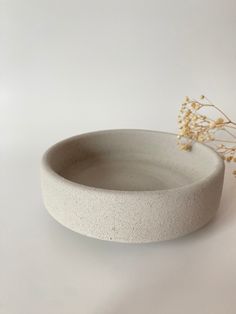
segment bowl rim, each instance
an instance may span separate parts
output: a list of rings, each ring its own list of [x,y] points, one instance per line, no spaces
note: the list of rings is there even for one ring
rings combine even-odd
[[[200,187],[203,183],[210,182],[217,176],[222,172],[224,172],[225,166],[223,159],[220,156],[213,148],[203,143],[195,142],[194,141],[193,145],[202,146],[212,154],[216,159],[217,163],[215,169],[205,176],[197,180],[187,184],[177,187],[165,189],[149,190],[126,190],[108,189],[92,186],[87,185],[72,181],[62,176],[52,169],[49,163],[48,158],[51,152],[57,147],[64,144],[74,140],[78,138],[89,136],[95,134],[111,133],[122,132],[139,132],[159,134],[164,134],[177,137],[177,134],[173,133],[154,130],[140,129],[126,128],[124,129],[112,129],[100,130],[83,133],[66,138],[57,142],[53,145],[47,149],[43,155],[41,162],[41,170],[43,169],[52,176],[56,180],[72,186],[81,190],[88,191],[110,194],[148,194],[148,195],[168,193],[174,191],[181,191]]]

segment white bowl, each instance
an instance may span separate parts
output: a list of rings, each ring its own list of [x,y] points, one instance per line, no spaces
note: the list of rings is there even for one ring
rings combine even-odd
[[[217,153],[210,148],[200,143],[195,143],[191,152],[181,151],[177,146],[175,135],[166,133],[142,130],[109,130],[84,134],[70,138],[56,144],[46,152],[42,160],[41,175],[43,197],[45,205],[49,212],[58,222],[71,229],[82,234],[100,239],[124,242],[138,243],[165,240],[179,237],[198,229],[207,223],[214,215],[219,205],[222,189],[224,173],[224,163]]]

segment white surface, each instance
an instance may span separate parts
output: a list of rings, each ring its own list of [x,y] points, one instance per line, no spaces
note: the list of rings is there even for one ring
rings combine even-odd
[[[236,119],[236,57],[236,41],[235,37],[236,17],[236,5],[234,0],[144,1],[70,1],[1,0],[1,41],[0,164],[0,314],[78,314],[153,313],[234,314],[236,306],[236,219],[235,180],[229,173],[226,178],[221,208],[215,220],[206,228],[192,235],[176,241],[149,245],[125,245],[102,242],[83,237],[65,229],[50,218],[42,204],[40,192],[38,167],[41,155],[45,149],[56,141],[81,132],[111,128],[141,128],[175,131],[178,106],[185,94],[192,96],[205,93],[223,108],[228,114]]]

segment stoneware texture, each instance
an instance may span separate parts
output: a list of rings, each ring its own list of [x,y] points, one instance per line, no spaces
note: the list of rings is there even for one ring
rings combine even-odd
[[[206,224],[214,215],[219,205],[222,189],[224,173],[224,164],[221,158],[211,148],[199,143],[195,143],[191,152],[180,151],[177,146],[175,135],[161,132],[141,130],[109,130],[84,134],[67,139],[51,147],[44,155],[41,168],[41,178],[44,203],[49,212],[58,222],[71,229],[82,234],[100,239],[123,242],[138,243],[166,240],[179,237],[194,231]]]

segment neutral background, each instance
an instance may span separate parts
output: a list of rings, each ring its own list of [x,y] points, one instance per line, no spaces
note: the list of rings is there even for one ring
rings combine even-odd
[[[179,240],[148,245],[127,245],[108,243],[80,236],[57,224],[46,212],[41,199],[38,168],[42,152],[56,141],[82,132],[112,128],[143,128],[175,132],[179,105],[186,94],[195,97],[204,93],[236,120],[236,2],[232,0],[138,0],[66,0],[0,0],[0,19],[1,35],[0,58],[1,97],[0,106],[0,273],[0,314],[122,314],[158,313],[165,314],[236,314],[236,207],[235,194],[236,182],[228,168],[220,210],[214,221],[202,230]]]

